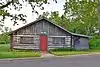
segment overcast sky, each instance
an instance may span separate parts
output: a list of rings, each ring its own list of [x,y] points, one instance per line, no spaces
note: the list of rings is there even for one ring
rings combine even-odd
[[[38,10],[41,15],[43,12],[49,11],[47,12],[55,11],[59,11],[60,15],[63,14],[64,10],[63,12],[63,6],[65,2],[65,0],[58,0],[58,3],[53,2],[53,0],[49,0],[50,4],[43,5],[45,9],[43,10],[41,10],[38,8],[35,9]],[[25,3],[24,4],[23,8],[20,13],[24,13],[25,14],[27,15],[27,23],[26,24],[27,24],[35,20],[36,20],[37,16],[38,15],[34,13],[34,14],[31,13],[31,9],[30,5],[28,5]],[[19,25],[13,26],[13,23],[15,22],[11,22],[8,18],[6,21],[5,19],[5,26],[12,28],[12,30],[14,30],[24,25],[26,25],[24,24],[20,21]],[[20,12],[17,12],[13,10],[9,12],[14,13],[18,13]],[[26,8],[26,4],[27,6]]]

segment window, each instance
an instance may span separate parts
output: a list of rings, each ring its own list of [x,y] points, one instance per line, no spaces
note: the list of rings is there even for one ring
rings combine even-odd
[[[54,44],[65,44],[65,38],[59,37],[53,37],[53,41],[52,39],[53,43]]]
[[[20,44],[34,44],[34,38],[32,37],[21,37],[20,40]]]

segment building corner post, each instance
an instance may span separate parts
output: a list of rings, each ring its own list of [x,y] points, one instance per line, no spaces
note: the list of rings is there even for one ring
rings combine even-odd
[[[72,39],[72,34],[71,36],[71,44],[70,42],[71,46],[70,44],[72,50],[73,47],[72,42],[73,42]]]

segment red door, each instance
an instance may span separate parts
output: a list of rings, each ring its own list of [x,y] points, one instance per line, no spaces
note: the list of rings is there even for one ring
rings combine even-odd
[[[40,51],[47,51],[47,44],[48,40],[46,35],[40,35]]]

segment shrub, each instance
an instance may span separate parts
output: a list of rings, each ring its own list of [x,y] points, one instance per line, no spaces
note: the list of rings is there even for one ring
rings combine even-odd
[[[10,42],[10,36],[9,36],[6,34],[0,34],[0,44],[9,44]]]
[[[90,49],[100,49],[100,35],[96,35],[92,37],[89,42],[90,45]]]

